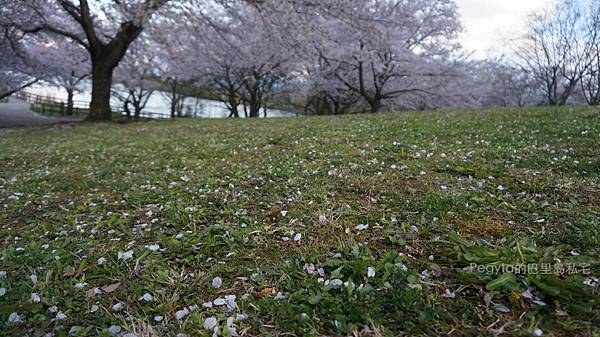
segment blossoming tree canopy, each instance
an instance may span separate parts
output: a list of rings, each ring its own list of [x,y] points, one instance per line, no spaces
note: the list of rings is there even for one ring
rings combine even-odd
[[[166,4],[169,0],[149,0],[95,1],[81,0],[77,2],[69,0],[36,0],[8,1],[4,0],[3,5],[3,15],[11,26],[17,28],[22,34],[42,34],[65,37],[85,48],[89,55],[91,64],[92,96],[88,120],[106,120],[111,118],[110,101],[110,96],[113,72],[124,56],[131,43],[138,38],[144,27],[152,18],[154,14]]]

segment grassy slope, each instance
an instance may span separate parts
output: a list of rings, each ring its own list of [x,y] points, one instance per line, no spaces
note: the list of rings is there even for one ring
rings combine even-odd
[[[0,299],[0,330],[9,335],[41,335],[54,329],[57,335],[108,336],[107,328],[115,324],[140,335],[211,334],[201,326],[207,316],[217,317],[222,335],[227,335],[226,318],[242,312],[248,318],[233,323],[238,332],[256,336],[284,334],[433,335],[451,332],[456,335],[526,334],[539,327],[545,335],[600,335],[597,289],[582,284],[590,275],[541,276],[537,279],[482,274],[464,269],[471,262],[545,262],[591,263],[591,274],[599,277],[600,213],[600,113],[589,109],[532,109],[528,110],[494,110],[279,119],[254,121],[208,120],[46,128],[3,131],[0,138],[0,236],[3,249],[0,270],[8,273],[0,282],[7,292]],[[226,295],[236,295],[237,308],[203,308],[201,304]],[[312,266],[325,272],[323,280],[340,279],[357,287],[324,285]],[[116,291],[86,297],[90,289],[121,282]],[[192,306],[190,314],[177,321],[174,313]],[[19,312],[22,323],[7,323],[11,312]],[[522,295],[527,287],[545,307]],[[219,275],[224,285],[215,290],[210,282]],[[118,252],[134,251],[131,259],[118,259]],[[48,310],[52,306],[67,316],[64,321]],[[145,292],[154,295],[150,303],[138,300]],[[31,302],[31,293],[39,293],[40,303]],[[160,251],[145,249],[145,245],[159,244]],[[110,307],[122,302],[122,310],[116,313]],[[375,277],[366,277],[369,266],[375,271]],[[369,224],[368,230],[355,229],[359,224]],[[93,313],[88,312],[94,304],[100,309]],[[29,275],[38,276],[35,285]],[[165,316],[160,323],[153,316]]]

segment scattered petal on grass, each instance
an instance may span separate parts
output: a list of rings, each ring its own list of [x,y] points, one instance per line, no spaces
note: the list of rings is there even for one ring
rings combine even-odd
[[[66,320],[67,318],[67,317],[64,313],[60,312],[57,312],[55,319],[58,320]]]
[[[98,311],[99,309],[99,307],[98,306],[94,304],[95,305],[92,305],[89,311],[90,313],[94,313]]]
[[[151,294],[147,293],[146,292],[143,296],[138,299],[140,301],[149,302],[153,300],[153,296]]]
[[[333,279],[329,281],[329,285],[333,286],[334,287],[340,286],[343,285],[343,281],[340,279]]]
[[[103,265],[106,261],[106,258],[102,257],[100,257],[97,261],[98,266],[99,265]]]
[[[96,295],[101,294],[102,294],[102,290],[99,288],[97,286],[86,291],[86,297],[89,298],[90,298]]]
[[[22,321],[22,320],[19,314],[15,312],[14,312],[10,314],[8,318],[8,322],[13,323],[18,323]]]
[[[154,245],[147,245],[144,247],[148,250],[153,251],[158,251],[160,249],[160,245],[156,244],[152,244]]]
[[[120,333],[122,329],[120,326],[113,325],[108,328],[108,332],[115,335]]]
[[[217,326],[218,323],[218,320],[214,317],[209,317],[204,321],[203,325],[204,329],[213,331],[212,330]]]
[[[37,303],[41,302],[41,299],[38,293],[31,293],[31,301],[35,303]]]
[[[494,310],[498,312],[505,313],[509,313],[510,311],[510,309],[504,305],[502,304],[494,304]]]
[[[215,277],[212,281],[212,287],[216,289],[221,288],[221,287],[223,283],[221,278],[219,277]]]
[[[293,239],[293,240],[297,242],[301,240],[302,236],[302,234],[300,233],[296,233]]]
[[[234,295],[226,295],[225,297],[225,301],[229,309],[232,310],[237,308],[236,300],[236,296]]]
[[[86,283],[79,283],[75,284],[74,288],[79,289],[85,288],[84,287],[88,284]]]
[[[1,287],[0,290],[0,297],[4,296],[6,293],[6,289],[3,287]]]
[[[163,316],[158,315],[153,317],[154,321],[159,322],[163,321],[164,317],[165,316]]]
[[[115,312],[119,312],[121,311],[123,306],[122,303],[116,303],[118,304],[114,304],[111,308],[112,311]]]
[[[369,228],[369,225],[367,224],[360,224],[356,226],[355,225],[355,229],[361,231],[365,230]]]
[[[185,309],[180,310],[175,313],[175,317],[177,320],[181,320],[182,319],[190,313],[190,312],[187,308],[183,308]]]
[[[446,289],[445,292],[445,294],[441,296],[454,299],[456,296],[456,294],[455,293],[450,291],[450,289]]]
[[[371,278],[375,277],[375,269],[372,267],[368,267],[367,272],[367,277]]]
[[[128,250],[130,251],[123,252],[119,251],[118,254],[118,260],[128,260],[132,258],[133,256],[133,250]]]

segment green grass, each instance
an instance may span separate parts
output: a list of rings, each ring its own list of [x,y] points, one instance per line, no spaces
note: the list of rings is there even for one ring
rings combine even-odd
[[[0,299],[0,335],[112,336],[108,329],[145,336],[210,336],[214,333],[202,327],[209,316],[216,319],[218,335],[274,336],[414,336],[457,335],[463,336],[526,335],[542,332],[544,336],[600,336],[599,288],[600,228],[600,118],[597,108],[507,109],[257,120],[195,120],[47,127],[0,131],[0,239],[2,247],[0,287],[7,291]],[[552,273],[481,272],[474,264],[489,267],[503,263],[552,267]],[[230,295],[228,304],[205,308],[202,304]],[[211,286],[215,277],[223,279],[221,288]],[[105,293],[94,294],[94,288],[110,286]],[[577,274],[560,270],[575,265]],[[147,292],[153,300],[139,300]],[[111,308],[121,302],[120,312]]]

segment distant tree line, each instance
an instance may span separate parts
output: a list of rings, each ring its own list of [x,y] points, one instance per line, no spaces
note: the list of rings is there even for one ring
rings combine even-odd
[[[514,41],[514,59],[471,60],[457,41],[462,28],[454,0],[334,0],[312,1],[279,0],[245,1],[210,0],[124,0],[99,5],[95,2],[63,0],[0,0],[0,57],[0,98],[39,81],[64,88],[71,102],[84,83],[91,83],[92,93],[90,120],[110,119],[110,97],[117,98],[126,114],[132,118],[139,117],[152,95],[159,91],[169,102],[171,117],[184,116],[187,97],[197,96],[219,100],[227,107],[230,117],[265,117],[272,108],[291,110],[300,114],[336,114],[463,107],[585,104],[600,105],[600,1],[561,0],[552,8],[532,14],[528,20],[526,33]]]

